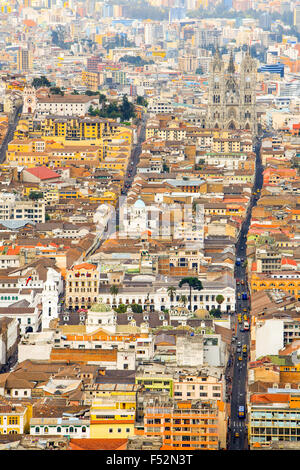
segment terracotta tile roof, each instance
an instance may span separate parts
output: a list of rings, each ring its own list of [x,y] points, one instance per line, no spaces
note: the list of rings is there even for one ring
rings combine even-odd
[[[27,168],[24,171],[28,172],[34,176],[38,177],[40,180],[44,180],[56,178],[60,178],[60,175],[52,170],[46,167],[36,167],[34,168]]]
[[[126,450],[127,439],[70,439],[69,445],[71,450]]]
[[[253,394],[250,399],[251,404],[252,403],[263,403],[267,404],[276,403],[288,403],[290,398],[290,396],[287,392],[287,394],[283,393],[273,393],[275,394],[270,393],[266,393],[264,394]]]

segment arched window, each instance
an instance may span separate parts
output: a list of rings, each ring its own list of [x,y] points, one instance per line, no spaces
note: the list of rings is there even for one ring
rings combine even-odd
[[[38,433],[40,432],[40,428],[38,427],[35,428],[35,433],[39,434]]]

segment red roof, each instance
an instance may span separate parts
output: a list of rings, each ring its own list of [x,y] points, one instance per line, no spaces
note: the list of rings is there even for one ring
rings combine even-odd
[[[91,270],[95,270],[96,268],[96,266],[92,264],[88,263],[81,263],[83,264],[74,265],[73,269],[79,270],[82,269]]]
[[[69,446],[70,450],[126,450],[127,439],[96,439],[86,438],[84,439],[70,439]]]
[[[281,264],[282,265],[288,265],[297,266],[297,262],[295,260],[287,258],[283,258]]]
[[[288,402],[290,398],[290,394],[281,393],[277,393],[271,394],[273,393],[257,394],[255,393],[251,396],[250,401],[252,403],[266,403],[264,404],[273,403],[286,403]]]
[[[28,172],[41,180],[45,180],[49,179],[60,178],[60,175],[54,171],[46,167],[41,166],[41,167],[28,168],[25,170],[24,171]]]

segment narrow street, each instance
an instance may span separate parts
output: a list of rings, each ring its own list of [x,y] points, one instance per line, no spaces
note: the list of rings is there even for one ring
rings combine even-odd
[[[6,152],[8,144],[13,138],[14,133],[19,120],[19,115],[22,111],[22,106],[17,107],[14,112],[9,121],[8,130],[0,148],[0,163],[4,163],[6,156]]]
[[[235,268],[236,290],[236,312],[233,320],[235,338],[233,342],[233,360],[232,369],[233,375],[231,379],[231,412],[229,428],[229,442],[228,446],[229,450],[243,450],[248,449],[247,416],[247,364],[249,359],[250,337],[250,330],[245,331],[243,326],[244,320],[246,314],[250,325],[250,317],[249,317],[251,301],[249,297],[249,291],[247,279],[246,250],[246,241],[251,219],[252,209],[256,204],[259,197],[263,182],[263,169],[260,158],[261,138],[255,143],[256,163],[256,170],[255,179],[251,201],[247,216],[244,222],[236,248],[236,264]],[[243,406],[245,410],[245,417],[239,417],[239,407]],[[247,354],[243,353],[243,346],[247,345]],[[241,315],[242,321],[238,322],[238,314]]]
[[[136,173],[136,169],[142,149],[142,144],[145,139],[145,131],[147,120],[147,116],[148,115],[144,114],[141,121],[140,126],[138,133],[137,139],[137,143],[133,145],[131,156],[124,181],[124,189],[123,189],[115,210],[107,225],[107,229],[99,238],[95,246],[88,254],[85,261],[88,261],[89,257],[94,254],[97,249],[101,246],[103,242],[107,240],[111,235],[117,231],[120,222],[119,218],[120,214],[120,210],[125,202],[127,193],[130,188]]]

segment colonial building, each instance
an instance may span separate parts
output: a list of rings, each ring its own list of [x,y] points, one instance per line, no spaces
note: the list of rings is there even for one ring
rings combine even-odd
[[[96,266],[88,263],[82,263],[74,266],[69,270],[67,271],[66,280],[66,307],[72,309],[77,309],[79,308],[86,309],[90,308],[93,303],[97,302],[97,298],[99,287],[99,272],[96,268]]]

